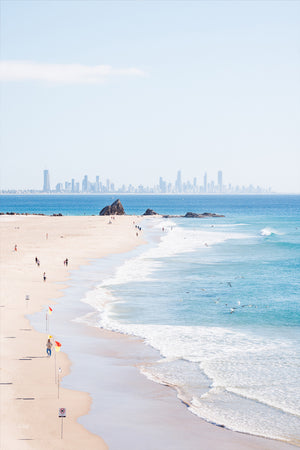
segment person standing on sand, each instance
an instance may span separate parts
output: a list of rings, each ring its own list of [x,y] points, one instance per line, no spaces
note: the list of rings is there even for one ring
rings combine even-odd
[[[17,245],[15,245],[14,250],[16,253],[17,249]]]
[[[44,283],[46,280],[46,273],[44,271],[43,276]]]
[[[48,339],[46,344],[46,348],[47,354],[50,358],[51,356],[51,349],[53,344],[51,342],[49,338]]]

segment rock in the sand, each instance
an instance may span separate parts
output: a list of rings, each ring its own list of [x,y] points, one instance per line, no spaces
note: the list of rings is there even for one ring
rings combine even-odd
[[[99,214],[100,216],[115,215],[125,215],[125,212],[123,207],[119,199],[118,199],[110,205],[105,207],[101,210]]]
[[[153,210],[148,208],[143,215],[143,216],[150,215],[159,215],[158,213]]]

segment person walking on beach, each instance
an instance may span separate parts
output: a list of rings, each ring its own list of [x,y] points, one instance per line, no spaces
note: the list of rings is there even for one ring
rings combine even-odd
[[[14,250],[16,253],[17,249],[17,245],[15,245]]]
[[[46,280],[46,273],[44,271],[43,276],[44,283]]]
[[[49,338],[48,338],[46,346],[47,355],[50,357],[51,357],[51,349],[53,344],[51,342]]]

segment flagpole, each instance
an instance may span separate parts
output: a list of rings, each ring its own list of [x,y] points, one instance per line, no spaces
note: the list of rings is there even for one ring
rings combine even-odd
[[[57,382],[56,371],[56,353],[57,353],[55,349],[55,384]]]

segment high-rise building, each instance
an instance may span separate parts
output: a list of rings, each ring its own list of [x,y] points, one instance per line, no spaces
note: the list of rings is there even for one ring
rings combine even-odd
[[[62,183],[58,183],[56,186],[56,192],[61,193],[63,189],[63,187]]]
[[[86,192],[84,193],[88,192],[89,183],[88,181],[88,177],[89,176],[85,175],[83,180],[82,183],[82,192]]]
[[[50,192],[50,183],[49,172],[48,170],[44,170],[44,177],[43,192]]]
[[[204,176],[203,189],[204,193],[208,192],[207,191],[207,173],[205,172]]]
[[[221,193],[223,190],[223,178],[222,171],[218,171],[218,191]]]
[[[96,191],[97,193],[100,192],[100,180],[99,176],[96,176]]]
[[[180,169],[177,173],[177,178],[175,184],[175,191],[179,193],[183,192],[182,191],[182,184],[181,173]]]
[[[159,190],[161,193],[165,193],[166,191],[166,183],[161,176],[159,179]]]

